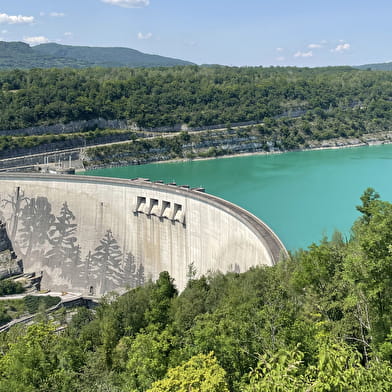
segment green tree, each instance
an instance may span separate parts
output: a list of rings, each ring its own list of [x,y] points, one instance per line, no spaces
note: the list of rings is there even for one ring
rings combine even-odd
[[[334,392],[359,391],[363,392],[374,391],[389,391],[392,379],[392,370],[389,364],[385,362],[381,362],[368,368],[362,366],[360,353],[354,350],[342,342],[325,341],[324,343],[320,342],[317,365],[306,366],[303,361],[304,355],[298,346],[292,350],[283,349],[276,353],[268,353],[261,355],[257,366],[250,372],[247,382],[244,382],[242,387],[244,392],[305,392],[309,391],[324,392]]]
[[[168,272],[166,271],[160,273],[158,280],[153,284],[149,302],[149,308],[146,312],[145,316],[147,321],[151,324],[157,325],[163,328],[169,323],[171,315],[170,314],[170,310],[172,299],[177,296],[177,290],[175,287],[173,278],[171,278]]]
[[[151,388],[145,392],[187,392],[191,391],[198,392],[229,392],[228,386],[225,380],[225,372],[218,363],[212,352],[206,355],[204,354],[199,354],[191,358],[183,364],[177,367],[169,369],[166,376],[161,380],[154,382]]]
[[[376,348],[380,342],[384,341],[389,333],[392,322],[392,213],[392,204],[378,199],[378,195],[371,189],[367,189],[361,198],[363,204],[359,208],[363,214],[353,226],[353,237],[349,245],[349,251],[345,260],[345,278],[350,285],[350,292],[346,302],[348,308],[357,321],[357,336],[353,336],[360,341],[366,354],[369,350],[369,346],[374,343]]]
[[[356,207],[358,211],[362,213],[362,218],[365,223],[369,223],[370,219],[372,215],[372,210],[374,206],[374,201],[379,199],[380,195],[372,188],[367,188],[364,192],[362,196],[360,198],[363,204]]]
[[[162,378],[165,374],[169,365],[169,356],[174,344],[174,337],[169,329],[161,332],[152,325],[137,335],[133,340],[129,342],[129,358],[126,365],[126,370],[124,374],[125,384],[131,391],[143,391],[150,387],[153,382]]]
[[[49,383],[51,378],[56,371],[58,364],[58,360],[54,348],[56,344],[57,336],[53,333],[55,329],[52,324],[42,324],[40,323],[29,326],[25,334],[20,336],[15,343],[11,344],[8,351],[0,358],[0,391],[8,391],[13,392],[22,391],[34,391],[49,390],[42,387]]]

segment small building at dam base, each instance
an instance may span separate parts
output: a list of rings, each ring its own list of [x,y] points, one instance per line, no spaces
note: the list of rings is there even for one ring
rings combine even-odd
[[[110,291],[138,287],[150,279],[155,280],[161,271],[169,271],[180,291],[184,288],[191,273],[197,276],[215,271],[228,271],[243,272],[253,266],[262,264],[273,265],[288,254],[285,247],[272,230],[260,220],[245,210],[231,203],[203,192],[203,190],[140,179],[129,180],[97,177],[20,173],[0,173],[0,220],[6,222],[8,234],[16,254],[23,259],[25,272],[43,273],[40,287],[57,291],[71,291],[89,295],[101,295]]]

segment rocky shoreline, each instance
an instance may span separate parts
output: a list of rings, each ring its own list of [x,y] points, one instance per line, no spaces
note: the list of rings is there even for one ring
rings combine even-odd
[[[150,159],[135,159],[131,161],[124,161],[116,163],[89,166],[76,171],[79,172],[117,167],[121,167],[134,165],[153,164],[206,160],[225,158],[230,158],[242,156],[259,155],[265,155],[280,154],[289,152],[306,151],[312,151],[332,149],[339,149],[372,146],[392,143],[392,131],[388,132],[383,132],[367,134],[364,135],[359,138],[337,138],[320,141],[311,141],[301,148],[282,150],[275,148],[271,148],[270,151],[261,150],[256,150],[253,148],[249,148],[249,151],[235,152],[233,153],[228,150],[220,155],[214,156],[205,156],[181,157],[175,158],[162,155],[151,156]]]

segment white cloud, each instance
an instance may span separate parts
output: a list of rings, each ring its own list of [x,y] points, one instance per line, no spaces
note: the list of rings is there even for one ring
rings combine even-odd
[[[344,43],[337,45],[336,48],[332,49],[331,48],[331,52],[341,53],[350,49],[350,44],[348,43]]]
[[[0,13],[0,24],[2,23],[13,24],[17,24],[30,23],[34,22],[34,17],[32,16],[13,15],[9,15],[5,13]]]
[[[102,2],[117,6],[123,7],[126,8],[140,8],[148,6],[150,2],[149,0],[101,0]]]
[[[69,37],[73,36],[73,33],[71,32],[66,32],[65,31],[64,36]]]
[[[277,47],[276,50],[278,52],[282,52],[284,49],[280,47]]]
[[[284,56],[280,56],[275,59],[278,61],[285,61],[285,57]]]
[[[7,34],[8,32],[8,30],[5,30],[5,29],[0,32],[3,34]]]
[[[144,34],[140,32],[137,34],[137,38],[140,40],[146,40],[151,39],[153,35],[151,34],[153,33],[149,32],[145,34]]]
[[[24,36],[23,41],[31,45],[35,45],[44,43],[48,43],[49,41],[49,39],[43,36],[33,36],[31,37],[25,37]]]
[[[322,45],[320,44],[309,44],[308,47],[310,49],[317,49],[322,48]]]
[[[49,15],[52,17],[64,17],[65,15],[64,13],[60,12],[51,12]]]
[[[43,16],[45,16],[45,12],[42,12],[42,11],[38,14],[42,17]]]
[[[294,54],[294,57],[302,57],[306,58],[307,57],[311,57],[313,56],[313,52],[312,51],[304,52],[299,51]]]

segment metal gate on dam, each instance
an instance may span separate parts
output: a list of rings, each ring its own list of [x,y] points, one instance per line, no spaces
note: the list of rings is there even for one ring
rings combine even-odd
[[[181,291],[185,286],[191,269],[198,276],[211,271],[231,271],[242,272],[253,266],[261,264],[272,265],[287,254],[286,249],[272,230],[260,220],[245,210],[224,200],[205,193],[200,190],[141,179],[130,180],[82,176],[0,173],[0,220],[7,223],[7,230],[15,251],[23,261],[26,272],[43,272],[42,287],[54,290],[73,291],[98,295],[117,289],[137,287],[149,279],[156,279],[161,271],[168,271]]]

